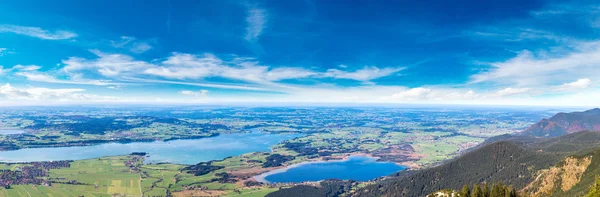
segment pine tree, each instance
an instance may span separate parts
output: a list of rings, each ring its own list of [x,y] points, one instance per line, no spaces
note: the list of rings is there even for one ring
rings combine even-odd
[[[490,197],[505,197],[505,188],[503,184],[501,183],[495,183],[497,184],[493,184],[491,192]]]
[[[591,188],[589,192],[585,197],[600,197],[600,178],[597,178],[596,182]]]
[[[517,197],[517,194],[515,189],[511,186],[510,186],[506,188],[505,196],[508,197]]]
[[[484,184],[483,191],[483,196],[486,197],[490,197],[490,191],[489,184],[487,182]]]
[[[471,197],[471,190],[470,190],[468,185],[464,185],[461,191],[460,196],[463,197]]]
[[[471,196],[474,197],[484,197],[483,191],[482,190],[480,184],[475,184],[473,187]]]

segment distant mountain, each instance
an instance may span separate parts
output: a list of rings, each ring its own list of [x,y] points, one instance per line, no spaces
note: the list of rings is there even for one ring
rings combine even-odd
[[[589,110],[583,112],[559,113],[548,119],[544,119],[537,123],[531,126],[524,131],[518,134],[525,136],[548,137],[553,137],[585,130],[596,131],[600,131],[600,108],[597,108]]]
[[[538,175],[556,165],[561,169],[565,169],[563,164],[568,156],[576,154],[588,154],[591,150],[595,155],[594,149],[600,148],[600,132],[583,131],[549,139],[537,137],[537,141],[531,141],[526,135],[527,140],[522,140],[517,136],[511,140],[492,143],[472,151],[436,167],[410,172],[404,172],[398,173],[398,177],[388,179],[361,189],[350,196],[423,196],[442,189],[452,189],[459,190],[462,186],[485,182],[493,183],[500,182],[514,186],[518,191],[532,184],[531,188],[536,188],[540,181]],[[574,188],[578,192],[586,191],[570,178],[567,189]],[[586,177],[584,185],[594,180]],[[600,161],[594,160],[591,165],[600,165]],[[561,190],[561,194],[570,193],[570,190]],[[539,190],[527,190],[527,192],[535,193]],[[559,188],[552,186],[550,192]]]

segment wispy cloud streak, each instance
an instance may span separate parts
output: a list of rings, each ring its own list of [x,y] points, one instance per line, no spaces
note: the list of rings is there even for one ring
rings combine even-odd
[[[246,30],[246,34],[244,38],[248,41],[252,42],[257,40],[262,33],[265,27],[266,27],[267,19],[267,13],[265,9],[258,8],[254,7],[252,7],[248,10],[248,14],[246,18],[247,25]]]
[[[47,30],[37,27],[32,27],[12,25],[0,25],[0,32],[6,32],[18,34],[48,40],[60,40],[71,39],[77,37],[77,34],[69,31],[59,30],[51,31]]]

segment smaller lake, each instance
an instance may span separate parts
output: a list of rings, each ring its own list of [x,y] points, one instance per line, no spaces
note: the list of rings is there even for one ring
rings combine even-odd
[[[303,163],[291,166],[287,168],[273,171],[254,177],[256,179],[262,182],[279,183],[294,182],[317,181],[328,179],[340,179],[345,180],[368,181],[383,176],[389,175],[402,170],[406,169],[406,167],[389,162],[379,162],[374,158],[362,156],[353,156],[345,160],[333,161],[313,162]]]
[[[220,160],[230,156],[235,156],[251,152],[266,152],[270,151],[270,146],[274,145],[282,141],[302,136],[298,134],[274,134],[255,132],[250,133],[222,134],[220,136],[197,139],[175,140],[171,141],[139,142],[122,144],[120,143],[110,143],[88,146],[63,147],[43,148],[29,148],[10,151],[0,151],[0,162],[21,162],[44,161],[71,160],[76,160],[129,154],[133,152],[145,152],[149,153],[149,157],[145,162],[167,162],[181,164],[195,164],[199,162],[214,160]]]

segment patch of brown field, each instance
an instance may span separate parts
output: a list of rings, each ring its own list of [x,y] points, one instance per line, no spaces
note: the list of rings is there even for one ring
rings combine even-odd
[[[186,190],[178,192],[174,192],[173,195],[173,196],[178,197],[191,197],[200,196],[215,197],[224,195],[228,192],[217,190],[203,190],[198,189],[194,190]]]
[[[420,169],[422,166],[413,161],[405,161],[407,162],[403,162],[397,163],[397,164],[405,166],[409,169],[414,170]]]
[[[581,158],[567,157],[561,166],[556,166],[538,171],[538,175],[535,180],[526,186],[523,190],[524,192],[529,194],[532,196],[546,196],[551,195],[554,190],[559,188],[563,191],[568,191],[575,185],[579,182],[585,171],[591,163],[591,156],[589,157]]]
[[[243,179],[237,179],[237,180],[234,184],[239,187],[245,187],[245,184],[243,184],[247,181]]]
[[[230,174],[234,176],[239,177],[246,180],[253,176],[261,174],[266,172],[275,170],[283,168],[285,168],[289,165],[285,164],[281,166],[265,168],[258,166],[247,168],[232,170],[226,171]],[[349,153],[344,155],[334,156],[320,157],[303,161],[304,162],[324,161],[333,160],[341,160],[346,159],[350,156],[361,155],[372,157],[370,154],[362,153]],[[244,177],[249,177],[247,178],[242,178]]]
[[[382,161],[389,161],[397,163],[400,163],[412,161],[416,161],[426,156],[422,154],[417,154],[412,146],[408,144],[401,144],[399,145],[393,145],[386,148],[375,151],[371,154],[375,157],[379,157]]]
[[[263,168],[259,166],[256,167],[243,169],[231,171],[229,171],[227,172],[237,177],[250,177],[261,174],[265,172],[278,169],[284,167],[284,166],[277,167]]]

